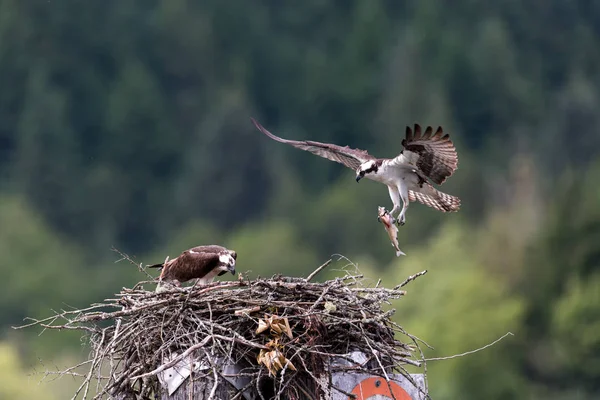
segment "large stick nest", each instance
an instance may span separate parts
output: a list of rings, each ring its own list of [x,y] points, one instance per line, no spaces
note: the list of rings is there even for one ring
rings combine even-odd
[[[65,311],[43,320],[37,320],[26,326],[40,325],[46,328],[82,330],[86,332],[91,349],[90,359],[77,367],[85,367],[87,371],[82,374],[71,368],[61,373],[83,376],[83,382],[73,398],[100,398],[107,395],[125,398],[150,399],[161,392],[158,375],[187,357],[208,361],[212,369],[194,373],[194,380],[204,373],[207,378],[219,378],[218,360],[244,365],[243,375],[250,378],[246,388],[259,388],[260,381],[270,380],[276,397],[288,399],[314,397],[336,390],[323,375],[350,369],[389,378],[392,373],[400,373],[412,382],[410,374],[405,370],[406,365],[423,366],[424,360],[417,339],[391,320],[395,310],[390,307],[391,301],[406,295],[402,287],[425,272],[411,277],[391,290],[377,284],[368,288],[362,275],[356,273],[320,283],[310,281],[328,262],[307,278],[274,277],[270,279],[242,280],[184,288],[175,288],[159,293],[142,290],[142,282],[132,289],[123,289],[117,296],[83,310]],[[347,354],[354,351],[363,352],[370,360],[362,365],[330,362],[347,358]]]

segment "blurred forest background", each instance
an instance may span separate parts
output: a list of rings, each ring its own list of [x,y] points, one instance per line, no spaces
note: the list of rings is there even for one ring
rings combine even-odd
[[[67,399],[77,382],[67,379],[38,385],[43,369],[65,366],[87,355],[79,337],[67,333],[11,330],[26,316],[48,316],[52,309],[86,306],[142,279],[143,275],[111,251],[112,245],[149,265],[197,244],[221,243],[238,251],[238,270],[265,277],[276,273],[304,275],[335,253],[347,255],[374,282],[380,277],[390,286],[425,268],[430,272],[409,286],[407,298],[395,305],[397,322],[435,347],[428,357],[452,355],[487,344],[510,330],[515,334],[492,348],[470,356],[428,365],[433,399],[597,399],[600,395],[600,82],[600,2],[592,0],[435,1],[431,0],[305,1],[79,0],[0,0],[0,270],[4,284],[0,294],[0,398]],[[392,206],[386,188],[373,182],[354,183],[354,174],[342,166],[269,140],[251,125],[250,116],[284,138],[316,140],[363,148],[382,158],[398,154],[406,124],[441,125],[451,134],[459,153],[459,170],[441,189],[463,199],[460,213],[444,214],[413,203],[398,239],[407,256],[397,259],[376,214],[378,205]]]

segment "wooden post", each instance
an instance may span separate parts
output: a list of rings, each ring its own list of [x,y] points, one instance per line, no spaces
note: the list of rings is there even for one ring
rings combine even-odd
[[[256,400],[262,398],[257,394],[259,389],[265,399],[273,398],[275,394],[272,378],[266,376],[261,379],[257,388],[253,385],[249,387],[250,379],[239,374],[244,368],[239,364],[225,364],[219,359],[217,363],[217,368],[222,369],[222,375],[218,375],[216,388],[214,384],[215,376],[210,368],[203,368],[190,374],[190,370],[171,368],[162,372],[161,380],[171,387],[171,391],[175,390],[170,396],[166,387],[162,388],[160,400],[206,400],[210,398],[217,400],[226,400],[235,396],[239,389],[247,388],[243,396],[237,396],[241,400]],[[359,400],[375,397],[383,399],[414,400],[424,400],[425,383],[423,374],[411,374],[412,382],[399,374],[394,374],[389,371],[390,383],[386,382],[383,377],[357,372],[335,372],[325,380],[340,390],[331,388],[330,392],[327,396],[327,400],[346,400],[350,393],[356,395]],[[333,358],[332,364],[338,366],[364,365],[369,368],[377,369],[374,359],[369,361],[363,353],[354,352],[347,354],[353,362],[343,358]],[[315,399],[319,397],[316,383],[311,380],[297,379],[295,387],[300,398]],[[202,363],[196,362],[196,369]]]
[[[234,396],[236,392],[236,390],[230,383],[219,378],[216,389],[214,386],[214,377],[209,374],[205,375],[204,373],[201,374],[194,374],[184,381],[178,389],[170,396],[164,388],[161,394],[160,400],[208,400],[211,396],[211,392],[215,389],[212,399],[228,399]]]
[[[179,364],[162,372],[159,376],[162,387],[160,400],[203,400],[211,398],[217,400],[225,400],[233,397],[242,389],[246,388],[242,396],[237,398],[241,400],[253,400],[258,398],[255,386],[249,387],[251,379],[240,375],[245,364],[226,364],[222,358],[216,358],[214,368],[218,368],[217,383],[216,388],[214,384],[215,375],[212,368],[197,361],[193,363],[194,373],[188,367],[192,365],[183,361]],[[262,393],[267,393],[270,379],[263,379],[258,385]],[[272,397],[265,394],[265,398]]]
[[[361,374],[349,374],[345,373],[333,378],[335,382],[346,393],[351,393],[357,395],[359,399],[366,399],[372,396],[383,399],[390,399],[394,397],[398,400],[422,400],[427,397],[419,390],[424,390],[423,376],[419,374],[411,375],[419,387],[415,387],[403,377],[399,375],[390,376],[395,381],[390,384],[393,394],[389,394],[388,384],[380,377]],[[182,384],[176,392],[169,396],[164,389],[161,395],[160,400],[206,400],[210,398],[214,380],[208,376],[197,377],[191,382],[189,378]],[[237,391],[231,384],[220,379],[213,397],[216,400],[225,400],[233,398]],[[347,395],[332,388],[330,400],[344,400],[349,399]],[[250,398],[258,399],[253,393]],[[125,400],[117,397],[116,399]],[[309,396],[311,395],[303,391]]]
[[[329,400],[348,400],[348,393],[356,394],[358,399],[366,399],[372,396],[383,399],[412,400],[423,400],[427,397],[420,391],[425,390],[423,374],[411,374],[418,387],[416,387],[401,375],[390,375],[393,380],[390,384],[392,395],[388,389],[388,385],[383,378],[366,374],[344,373],[336,373],[333,377],[334,384],[345,392],[343,393],[334,389],[331,390],[331,396]],[[160,400],[208,400],[213,389],[214,377],[202,375],[204,376],[194,376],[192,381],[188,378],[171,396],[164,389],[161,394]],[[212,398],[216,400],[225,400],[233,398],[238,391],[228,382],[220,378]],[[253,399],[259,399],[254,390],[247,394]],[[309,391],[300,391],[306,394],[308,399],[313,398]],[[272,394],[264,397],[271,398]],[[248,397],[241,397],[242,400]]]

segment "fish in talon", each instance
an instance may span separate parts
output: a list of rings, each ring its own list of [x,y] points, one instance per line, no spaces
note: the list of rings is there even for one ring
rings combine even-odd
[[[405,255],[405,253],[400,250],[397,237],[398,232],[398,228],[394,223],[394,219],[387,210],[383,207],[378,207],[378,217],[379,221],[383,224],[390,239],[392,244],[396,251],[396,256]]]

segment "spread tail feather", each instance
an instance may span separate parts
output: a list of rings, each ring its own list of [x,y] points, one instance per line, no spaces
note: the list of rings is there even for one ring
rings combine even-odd
[[[169,261],[169,257],[167,256],[164,262],[164,263],[149,265],[148,264],[147,268],[163,268],[168,262],[170,265]]]
[[[432,185],[425,183],[419,192],[409,191],[409,201],[418,201],[423,204],[443,212],[457,212],[460,208],[461,202],[459,198],[442,192],[436,189]]]

